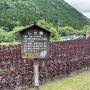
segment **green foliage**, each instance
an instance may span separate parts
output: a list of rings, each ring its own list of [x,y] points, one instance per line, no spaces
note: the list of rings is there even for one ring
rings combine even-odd
[[[7,31],[11,31],[14,27],[18,26],[22,26],[31,25],[34,21],[43,20],[43,19],[48,22],[52,22],[56,27],[58,21],[60,21],[62,27],[63,26],[70,26],[74,28],[80,28],[80,29],[84,26],[88,24],[89,24],[90,21],[84,16],[79,12],[72,7],[63,0],[0,0],[0,26]]]
[[[38,25],[48,30],[50,30],[51,27],[55,27],[53,24],[53,23],[45,21],[46,20],[39,20],[37,23]]]
[[[53,24],[44,20],[39,20],[38,23],[39,26],[43,27],[51,32],[51,38],[50,36],[51,41],[56,40],[60,39],[59,38],[59,34],[57,30]]]
[[[51,41],[55,40],[59,40],[59,34],[57,30],[55,30],[57,29],[53,27],[49,30],[52,32],[51,35]]]
[[[4,46],[16,45],[20,44],[20,42],[14,41],[12,42],[1,42],[0,45],[3,45],[1,46],[6,45]]]
[[[18,35],[14,33],[8,32],[2,29],[0,29],[0,43],[3,42],[8,42],[19,41],[19,39],[20,39]]]
[[[85,27],[83,29],[85,33],[90,32],[90,25],[85,25],[87,26],[83,26]]]
[[[83,35],[89,32],[90,32],[90,25],[88,25],[84,26],[85,27],[81,30],[78,30],[78,35]]]
[[[56,27],[55,27],[53,23],[48,22],[45,20],[39,20],[37,23],[38,25],[50,31],[51,33],[51,35],[50,40],[53,41],[58,41],[62,39],[59,37],[63,36],[78,35],[83,35],[88,32],[90,32],[90,26],[89,25],[85,26],[82,30],[78,30],[71,27],[70,26],[62,27],[59,29],[59,33],[58,31]],[[3,42],[7,42],[5,43],[10,42],[8,43],[13,42],[17,42],[15,41],[20,42],[20,37],[18,32],[22,30],[24,27],[25,26],[20,26],[16,25],[18,26],[12,29],[14,30],[8,32],[4,30],[2,29],[4,28],[0,28],[0,43]],[[27,27],[26,25],[25,27]]]
[[[73,27],[65,26],[67,27],[62,27],[59,33],[62,35],[60,36],[66,36],[75,35],[77,32],[78,31],[72,28]]]
[[[18,27],[14,27],[12,31],[8,32],[13,34],[15,33],[18,33],[20,31],[25,27],[23,26],[16,26]]]

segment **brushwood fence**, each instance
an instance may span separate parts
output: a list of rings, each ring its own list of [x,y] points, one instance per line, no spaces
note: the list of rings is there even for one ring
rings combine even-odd
[[[47,79],[51,80],[52,79],[56,77],[56,76],[60,76],[64,75],[69,74],[74,71],[79,70],[83,68],[90,67],[90,39],[85,40],[83,39],[79,40],[75,40],[63,42],[54,42],[49,44],[49,57],[46,59],[38,59],[39,61],[40,67],[39,65],[40,75],[40,81],[43,82],[47,81]],[[0,46],[0,90],[4,90],[6,88],[10,88],[8,89],[14,90],[16,86],[22,85],[23,86],[32,86],[33,84],[33,64],[32,60],[25,60],[21,58],[21,54],[20,45],[15,45],[17,46],[7,46],[9,47],[4,46]]]

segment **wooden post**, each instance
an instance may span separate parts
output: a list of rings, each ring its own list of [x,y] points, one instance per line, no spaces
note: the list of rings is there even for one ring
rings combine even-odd
[[[35,90],[39,90],[39,86],[35,86]]]
[[[35,90],[39,90],[39,62],[38,61],[34,61],[34,82]]]

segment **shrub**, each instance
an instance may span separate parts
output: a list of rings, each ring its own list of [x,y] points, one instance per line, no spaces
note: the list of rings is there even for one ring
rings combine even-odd
[[[60,36],[64,36],[75,35],[77,30],[75,31],[76,30],[71,27],[67,26],[66,27],[62,27],[60,31],[58,32],[62,35]]]

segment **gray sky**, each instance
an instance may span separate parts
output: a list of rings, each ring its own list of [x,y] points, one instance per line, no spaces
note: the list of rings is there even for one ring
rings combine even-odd
[[[90,0],[64,0],[74,7],[79,11],[83,13],[83,14],[89,18],[90,18]]]

